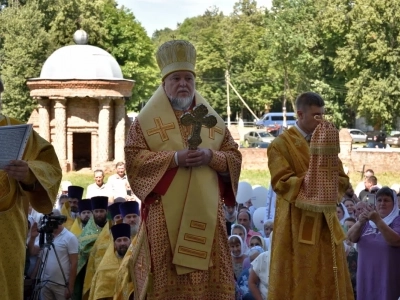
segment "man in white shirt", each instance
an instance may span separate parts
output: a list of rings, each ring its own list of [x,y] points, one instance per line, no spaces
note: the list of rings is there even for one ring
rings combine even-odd
[[[128,191],[130,191],[130,188],[125,171],[125,163],[123,162],[118,162],[116,165],[116,174],[111,175],[108,180],[107,184],[110,189],[111,195],[114,199],[121,197],[127,199],[129,195],[128,196]]]
[[[73,292],[77,269],[78,253],[78,239],[60,223],[57,228],[53,230],[53,242],[55,250],[46,246],[44,246],[41,252],[41,257],[42,261],[48,258],[42,274],[41,283],[42,283],[41,296],[42,300],[56,300],[70,299]],[[60,211],[54,208],[52,216],[60,216]],[[55,252],[56,251],[60,262],[59,266]],[[38,235],[37,231],[32,234]],[[64,280],[63,272],[65,276]]]
[[[93,197],[99,196],[110,197],[111,195],[111,191],[107,184],[104,183],[104,174],[103,170],[99,169],[98,169],[94,171],[94,178],[95,182],[89,185],[88,186],[86,192],[86,198],[89,199]]]
[[[368,191],[368,190],[365,183],[367,178],[368,178],[375,175],[373,170],[371,169],[366,169],[364,173],[364,177],[363,181],[359,182],[356,187],[354,191],[354,192],[358,198],[360,194],[363,190]],[[360,197],[359,200],[362,200]],[[382,187],[380,186],[379,186],[380,188]]]

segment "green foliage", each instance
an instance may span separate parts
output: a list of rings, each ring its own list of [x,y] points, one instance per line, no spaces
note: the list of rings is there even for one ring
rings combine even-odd
[[[399,76],[400,58],[399,38],[400,28],[400,2],[393,0],[362,0],[352,4],[352,9],[348,11],[346,16],[349,27],[348,32],[345,37],[345,42],[342,47],[338,48],[338,56],[335,60],[335,67],[338,72],[343,72],[347,78],[346,86],[348,90],[346,102],[360,115],[367,117],[367,121],[377,128],[392,129],[396,120],[392,118],[400,113],[399,97],[400,91],[400,80]]]
[[[3,94],[3,107],[4,113],[19,119],[25,121],[29,118],[31,112],[36,105],[33,100],[29,97],[29,91],[26,84],[26,79],[37,77],[45,60],[49,54],[48,50],[49,46],[49,36],[42,27],[42,23],[44,15],[39,11],[37,3],[33,1],[24,6],[11,6],[3,10],[0,15],[1,49],[1,72],[5,87],[5,91]]]
[[[103,27],[108,33],[103,39],[99,46],[103,48],[115,57],[120,65],[125,78],[135,80],[135,86],[133,92],[132,100],[127,103],[127,109],[138,111],[141,107],[150,97],[159,83],[157,69],[155,65],[154,51],[154,47],[150,39],[146,34],[145,29],[136,21],[132,12],[125,8],[117,8],[115,3],[109,2],[102,7],[103,21]]]
[[[127,110],[138,110],[149,97],[159,83],[157,70],[154,57],[154,46],[144,29],[136,20],[132,12],[125,8],[118,8],[115,0],[29,0],[25,6],[22,0],[5,2],[0,13],[0,34],[1,74],[4,81],[6,90],[3,97],[4,111],[10,115],[26,121],[37,103],[29,97],[29,93],[26,83],[27,78],[39,77],[41,67],[50,54],[59,48],[73,43],[73,34],[78,29],[83,29],[89,34],[89,44],[103,48],[114,56],[120,65],[125,78],[135,80],[136,84],[132,98],[127,104]]]
[[[327,114],[338,127],[354,127],[355,117],[365,116],[368,123],[376,128],[390,130],[396,126],[396,116],[400,114],[400,64],[400,1],[391,0],[273,0],[271,9],[265,11],[258,9],[256,0],[239,0],[232,4],[233,13],[227,17],[216,7],[211,7],[199,16],[185,19],[176,30],[166,28],[157,30],[150,39],[132,12],[125,8],[118,8],[116,0],[0,0],[0,39],[1,71],[6,87],[4,98],[6,112],[25,120],[36,103],[29,97],[25,82],[27,78],[39,76],[41,66],[50,53],[61,47],[72,43],[72,35],[80,27],[89,33],[89,44],[103,48],[112,54],[121,66],[125,78],[136,80],[133,97],[127,104],[128,110],[138,110],[150,97],[159,83],[159,71],[155,64],[154,51],[164,42],[171,39],[185,39],[191,41],[197,49],[197,88],[223,118],[227,118],[227,108],[225,71],[229,72],[231,83],[256,114],[260,115],[267,109],[280,110],[285,105],[290,112],[297,94],[310,90],[320,93],[325,98]],[[248,120],[254,119],[230,88],[231,120],[237,114]]]

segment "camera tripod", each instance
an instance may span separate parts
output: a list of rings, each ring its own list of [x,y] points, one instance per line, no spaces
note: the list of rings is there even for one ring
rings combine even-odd
[[[30,300],[40,300],[40,293],[43,287],[48,283],[68,288],[68,283],[64,272],[62,267],[56,250],[53,241],[54,237],[52,232],[40,233],[39,242],[40,247],[43,252],[46,248],[45,256],[42,260],[35,280],[36,282],[34,289],[31,296]],[[62,274],[64,281],[64,285],[50,280],[43,280],[42,282],[42,278],[48,259],[48,255],[51,250],[53,250],[55,255]],[[44,233],[46,236],[46,242],[44,242]],[[71,296],[71,300],[73,291],[69,291]]]

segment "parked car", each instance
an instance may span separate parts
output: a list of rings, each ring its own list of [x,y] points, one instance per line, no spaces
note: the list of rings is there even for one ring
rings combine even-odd
[[[259,120],[255,122],[255,126],[258,128],[269,127],[267,126],[283,125],[283,113],[281,112],[271,112],[263,115]],[[294,112],[287,112],[286,115],[286,125],[294,125],[296,121],[296,117]]]
[[[366,145],[362,148],[374,148],[385,149],[386,147],[386,145],[384,143],[380,142],[376,142],[372,141],[374,142],[367,142]]]
[[[386,132],[382,131],[370,131],[372,132],[367,132],[367,135],[366,142],[378,142],[385,143],[385,140],[387,136]]]
[[[256,143],[252,143],[248,145],[248,148],[268,148],[270,144],[269,142],[258,142]]]
[[[400,134],[400,131],[396,130],[392,130],[389,135],[389,136],[393,136],[397,134]]]
[[[352,137],[353,143],[365,143],[367,138],[367,134],[362,131],[358,129],[348,129],[349,132],[351,137]]]
[[[390,145],[393,146],[399,147],[400,145],[400,134],[394,134],[394,135],[387,137],[386,138],[385,143]]]
[[[245,146],[251,146],[255,144],[270,143],[275,137],[271,134],[267,132],[264,130],[258,130],[254,131],[251,131],[244,135],[244,142]]]

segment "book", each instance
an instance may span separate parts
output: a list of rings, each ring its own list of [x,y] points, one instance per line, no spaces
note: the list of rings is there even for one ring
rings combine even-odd
[[[11,160],[21,160],[23,156],[27,142],[32,131],[32,124],[19,124],[21,125],[0,126],[0,169],[4,169],[5,166],[8,165]]]

